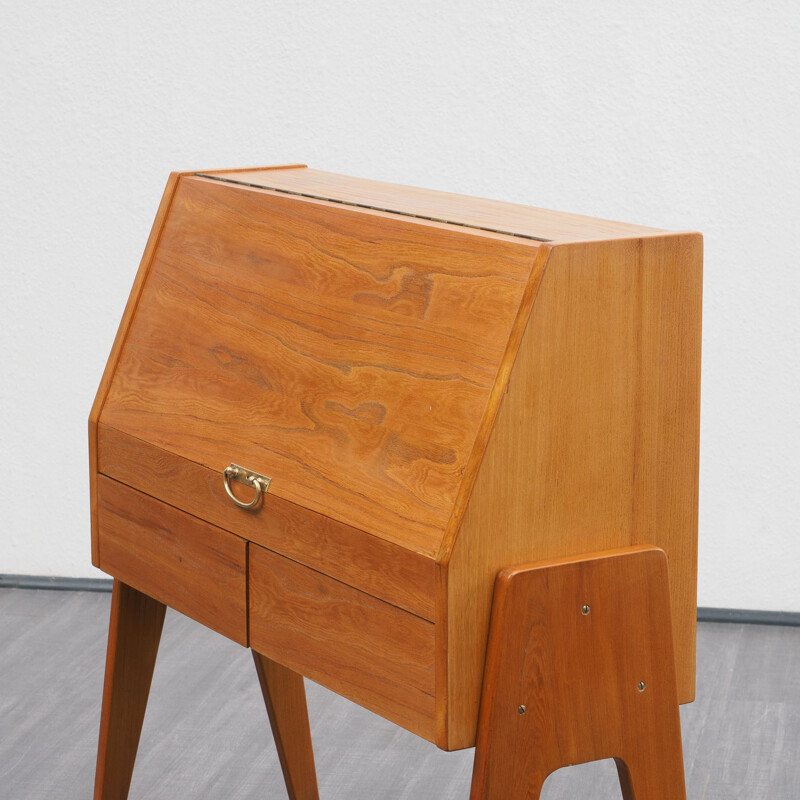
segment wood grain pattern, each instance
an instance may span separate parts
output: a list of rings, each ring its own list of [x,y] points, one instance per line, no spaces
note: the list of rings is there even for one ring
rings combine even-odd
[[[97,567],[99,562],[96,509],[97,503],[96,491],[97,455],[97,425],[132,321],[134,317],[143,288],[164,227],[176,188],[181,177],[192,173],[172,172],[168,179],[125,309],[90,412],[88,429],[89,433],[90,501],[92,532],[92,562]],[[296,164],[257,168],[261,173],[274,169],[298,169],[306,165]]]
[[[356,211],[232,188],[224,184],[183,177],[102,414],[105,423],[220,472],[231,460],[273,477],[272,494],[431,557],[438,548],[533,265],[536,248],[527,242],[497,241],[458,231],[433,230],[402,220],[377,219]]]
[[[247,646],[246,573],[246,543],[241,539],[103,476],[98,475],[98,524],[101,548],[100,568],[117,578],[241,644]]]
[[[446,530],[441,542],[437,559],[436,578],[436,673],[437,677],[436,714],[437,726],[436,743],[444,749],[450,748],[449,665],[450,652],[449,637],[450,610],[448,584],[449,560],[455,539],[461,527],[490,438],[496,424],[501,405],[507,392],[510,376],[551,251],[550,245],[543,245],[538,250],[534,265],[507,343],[501,366],[498,372],[457,494]],[[457,682],[456,690],[461,692],[461,686]],[[471,706],[467,706],[466,713],[472,712]],[[475,599],[466,602],[475,603]]]
[[[266,706],[287,789],[289,800],[319,800],[316,771],[311,738],[303,677],[253,650],[253,657]]]
[[[506,202],[346,176],[314,169],[288,169],[277,174],[260,170],[216,171],[214,177],[241,183],[338,200],[435,220],[446,220],[465,225],[511,232],[553,242],[567,242],[663,235],[663,230],[562,212],[548,210]]]
[[[669,558],[680,701],[689,703],[694,695],[701,287],[701,239],[696,235],[592,243],[552,249],[504,400],[452,552],[442,554],[439,602],[447,605],[446,630],[437,631],[439,671],[447,659],[447,748],[468,747],[474,743],[494,578],[499,570],[513,564],[635,544],[653,544],[662,548]]]
[[[112,592],[107,654],[94,791],[94,800],[125,800],[128,795],[166,610],[165,605],[115,579]]]
[[[654,548],[633,548],[612,553],[602,553],[503,571],[497,579],[471,795],[471,800],[538,800],[545,778],[559,767],[610,758],[617,759],[624,800],[686,800],[670,615],[667,562],[663,552]]]
[[[430,620],[434,620],[435,582],[435,563],[432,559],[294,504],[268,493],[255,511],[246,511],[235,507],[226,496],[219,473],[101,423],[98,430],[98,470],[104,474],[193,515],[306,565],[399,607]]]
[[[694,680],[701,278],[701,238],[351,178],[293,167],[172,177],[90,419],[95,564],[240,641],[247,642],[246,579],[251,581],[250,619],[265,656],[312,677],[449,750],[474,745],[495,576],[510,565],[638,544],[661,546],[669,561],[679,700],[692,700]],[[221,472],[232,461],[272,478],[271,490],[256,513],[236,509],[222,491]],[[244,574],[247,541],[255,555],[248,579]],[[516,232],[517,236],[477,230],[466,225]],[[103,502],[96,487],[108,485],[112,494]],[[273,189],[243,186],[253,180]]]
[[[435,727],[434,714],[433,624],[398,609],[255,545],[251,545],[249,562],[250,592],[250,628],[251,644],[254,650],[364,706],[424,738],[433,740]]]
[[[129,328],[134,316],[146,279],[172,200],[179,178],[179,174],[172,172],[168,179],[125,309],[90,412],[88,428],[89,434],[89,457],[92,563],[99,567],[99,546],[97,516],[97,426]]]

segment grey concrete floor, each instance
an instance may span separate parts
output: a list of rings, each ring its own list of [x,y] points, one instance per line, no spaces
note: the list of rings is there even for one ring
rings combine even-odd
[[[0,591],[0,800],[72,800],[91,797],[100,707],[110,594],[4,589]],[[168,612],[130,795],[131,800],[188,799],[249,800],[286,797],[250,652],[174,612]],[[705,623],[699,627],[697,701],[681,709],[688,794],[690,800],[800,800],[800,628]],[[468,800],[473,751],[446,753],[311,682],[306,684],[322,800]],[[549,778],[542,796],[546,800],[608,800],[621,797],[613,764],[602,762],[560,771]]]

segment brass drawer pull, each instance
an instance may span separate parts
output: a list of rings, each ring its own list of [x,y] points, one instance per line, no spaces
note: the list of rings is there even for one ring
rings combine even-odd
[[[268,491],[271,480],[270,478],[248,470],[235,464],[231,464],[223,471],[223,480],[226,493],[233,501],[238,506],[245,509],[251,509],[257,506],[263,494]],[[241,501],[233,494],[230,484],[231,479],[250,486],[255,489],[255,494],[253,498],[249,503]]]

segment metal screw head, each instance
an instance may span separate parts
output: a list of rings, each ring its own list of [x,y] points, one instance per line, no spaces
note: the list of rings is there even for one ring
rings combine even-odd
[[[520,705],[518,708],[518,713],[521,715],[526,713],[526,706],[524,705]]]
[[[646,688],[646,684],[644,681],[640,681],[637,686],[639,692],[644,692]]]
[[[583,615],[587,615],[590,613],[591,609],[589,605],[583,605],[581,612]]]

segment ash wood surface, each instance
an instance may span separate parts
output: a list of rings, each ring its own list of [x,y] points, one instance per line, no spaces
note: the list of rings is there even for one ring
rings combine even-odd
[[[213,173],[216,178],[280,190],[339,200],[436,220],[445,220],[476,227],[509,232],[553,242],[581,241],[664,234],[663,230],[537,208],[511,203],[351,177],[314,169],[287,169],[278,173],[255,170],[220,171]]]
[[[700,238],[400,187],[377,184],[290,166],[283,170],[174,176],[164,201],[92,415],[92,467],[139,491],[131,510],[116,502],[105,533],[95,512],[95,563],[160,598],[246,643],[246,580],[251,581],[250,619],[269,658],[282,661],[273,632],[291,654],[287,667],[307,673],[449,750],[471,746],[475,739],[494,578],[507,565],[641,543],[661,546],[669,559],[680,701],[693,698],[694,667],[701,258]],[[273,478],[269,493],[255,513],[236,509],[222,491],[221,472],[232,461]],[[355,657],[341,642],[355,641],[364,653],[369,636],[389,654],[381,664]],[[211,589],[218,559],[232,590]],[[252,175],[275,182],[273,190],[245,187]],[[524,238],[476,230],[467,225],[515,231]],[[153,513],[137,529],[137,502]],[[245,575],[246,547],[256,554],[249,578]],[[452,220],[437,223],[401,214]],[[163,525],[162,510],[178,525]]]
[[[225,494],[220,473],[102,424],[98,427],[98,468],[100,472],[202,519],[322,572],[372,595],[429,620],[434,620],[435,582],[435,563],[433,559],[308,510],[268,493],[256,511],[245,511],[234,506]]]
[[[99,565],[99,550],[97,516],[97,425],[131,323],[163,228],[179,178],[179,173],[171,173],[159,206],[124,313],[111,350],[89,417],[89,457],[92,559],[94,566]]]
[[[97,426],[108,391],[111,385],[120,356],[155,254],[180,176],[191,174],[174,172],[169,176],[128,300],[103,373],[89,417],[90,502],[92,527],[92,559],[94,566],[98,565],[98,537],[96,516]],[[297,164],[258,168],[261,173],[273,169],[296,169],[306,165]]]
[[[701,237],[689,234],[647,239],[592,243],[552,249],[492,435],[477,476],[462,523],[449,552],[440,554],[439,608],[448,608],[437,629],[437,687],[446,679],[447,691],[437,698],[447,704],[447,746],[451,749],[474,744],[494,579],[499,570],[513,564],[635,544],[654,544],[668,554],[680,702],[694,698],[701,290]]]
[[[563,766],[610,758],[617,761],[624,800],[686,800],[670,615],[667,563],[663,552],[654,548],[633,548],[612,554],[604,553],[505,570],[497,578],[472,788],[470,800],[538,800],[547,775]]]
[[[100,568],[122,581],[176,609],[243,645],[247,645],[246,564],[246,543],[241,539],[108,478],[100,474],[98,478],[98,524],[100,536]]]
[[[115,579],[112,593],[105,675],[94,791],[94,800],[125,800],[128,795],[166,610],[164,605]]]
[[[398,218],[387,220],[349,209],[240,189],[219,182],[182,177],[101,416],[106,424],[220,472],[232,461],[273,477],[272,494],[431,557],[438,549],[535,260],[536,247],[525,241],[500,241],[457,230],[433,229]]]
[[[304,682],[302,676],[253,651],[253,657],[266,706],[287,789],[289,800],[319,800],[319,796],[306,701]]]
[[[433,652],[434,648],[433,624],[387,604],[255,545],[251,545],[249,559],[250,573],[250,640],[254,650],[332,689],[426,739],[433,740],[435,727]]]

